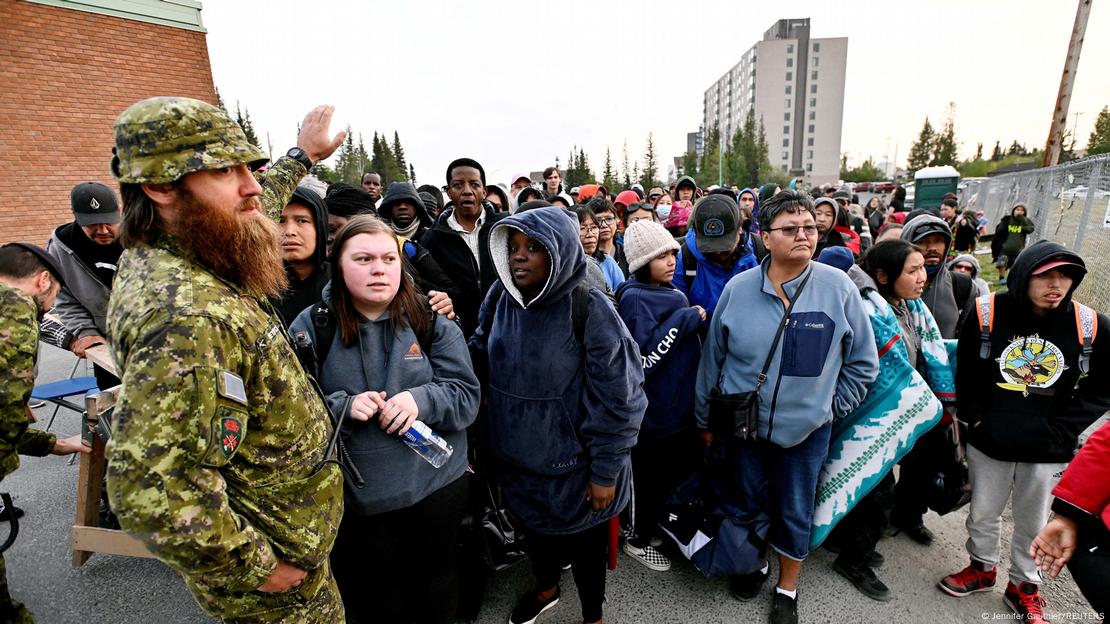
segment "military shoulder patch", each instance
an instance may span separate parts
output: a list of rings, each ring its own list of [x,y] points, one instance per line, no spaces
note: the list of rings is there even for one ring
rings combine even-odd
[[[230,458],[236,451],[241,443],[243,424],[241,420],[234,416],[222,416],[220,420],[220,449],[225,458]]]

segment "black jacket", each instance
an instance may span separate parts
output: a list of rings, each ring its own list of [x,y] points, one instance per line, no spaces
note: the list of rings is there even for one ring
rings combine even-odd
[[[454,285],[459,298],[453,299],[454,307],[467,337],[471,336],[477,327],[479,309],[486,293],[497,277],[490,254],[489,243],[489,233],[494,224],[504,216],[494,211],[492,204],[484,203],[485,221],[479,232],[479,253],[480,263],[476,263],[470,249],[459,233],[451,229],[447,222],[448,217],[453,214],[454,208],[445,209],[433,227],[425,232],[419,243],[430,252],[435,261]],[[499,253],[507,253],[506,249]]]
[[[985,454],[1000,461],[1036,463],[1068,462],[1073,457],[1079,434],[1110,408],[1110,322],[1104,314],[1098,314],[1098,328],[1088,375],[1081,379],[1078,360],[1081,351],[1071,295],[1082,280],[1077,279],[1059,307],[1042,317],[1035,314],[1026,294],[1032,270],[1053,258],[1083,263],[1079,256],[1054,243],[1042,241],[1029,247],[1017,258],[1008,279],[1009,292],[995,296],[990,358],[980,359],[981,335],[977,313],[968,314],[958,343],[956,376],[959,418],[969,424],[969,443]],[[1062,354],[1063,368],[1056,359]]]

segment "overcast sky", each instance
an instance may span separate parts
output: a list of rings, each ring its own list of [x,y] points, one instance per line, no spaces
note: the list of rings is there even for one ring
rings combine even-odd
[[[618,167],[625,140],[632,159],[642,158],[649,130],[662,161],[684,152],[686,135],[701,123],[703,94],[778,18],[811,18],[811,37],[849,37],[842,149],[854,163],[871,156],[879,163],[887,152],[901,164],[926,115],[940,126],[949,100],[956,103],[956,132],[962,158],[971,157],[980,141],[988,155],[996,140],[1044,146],[1076,10],[1076,0],[967,0],[752,2],[687,0],[682,2],[578,0],[536,3],[517,0],[372,2],[349,0],[283,1],[204,0],[203,14],[215,84],[230,107],[238,100],[247,107],[264,144],[268,132],[276,157],[294,143],[297,122],[318,102],[337,106],[335,122],[364,134],[368,150],[372,132],[398,133],[419,181],[441,184],[446,164],[456,156],[473,156],[484,164],[491,182],[565,161],[572,144],[584,146],[595,174],[600,174],[607,145]],[[1090,17],[1070,109],[1078,113],[1079,146],[1084,146],[1098,111],[1110,103],[1110,7],[1096,1]]]

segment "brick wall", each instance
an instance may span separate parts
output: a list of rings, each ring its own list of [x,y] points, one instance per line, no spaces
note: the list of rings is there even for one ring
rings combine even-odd
[[[0,0],[0,215],[0,243],[19,240],[44,244],[55,226],[70,221],[69,192],[75,184],[85,181],[103,182],[119,192],[108,170],[113,142],[112,124],[125,107],[143,98],[165,95],[188,96],[215,103],[215,94],[204,33],[16,0]]]

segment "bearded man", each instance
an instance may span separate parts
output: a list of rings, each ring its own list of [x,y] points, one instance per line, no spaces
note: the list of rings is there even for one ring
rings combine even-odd
[[[266,298],[279,296],[286,284],[277,225],[263,213],[262,189],[251,172],[268,160],[226,113],[199,100],[161,97],[137,102],[121,114],[115,125],[115,155],[111,166],[125,204],[120,236],[124,248],[108,309],[108,337],[122,381],[112,437],[107,449],[110,500],[122,527],[181,575],[205,612],[224,621],[280,622],[342,622],[343,609],[327,560],[342,513],[342,475],[331,457],[334,427],[319,391],[300,366],[281,322]],[[327,156],[343,138],[329,139],[318,108],[304,120],[321,134],[292,157],[313,162]]]

